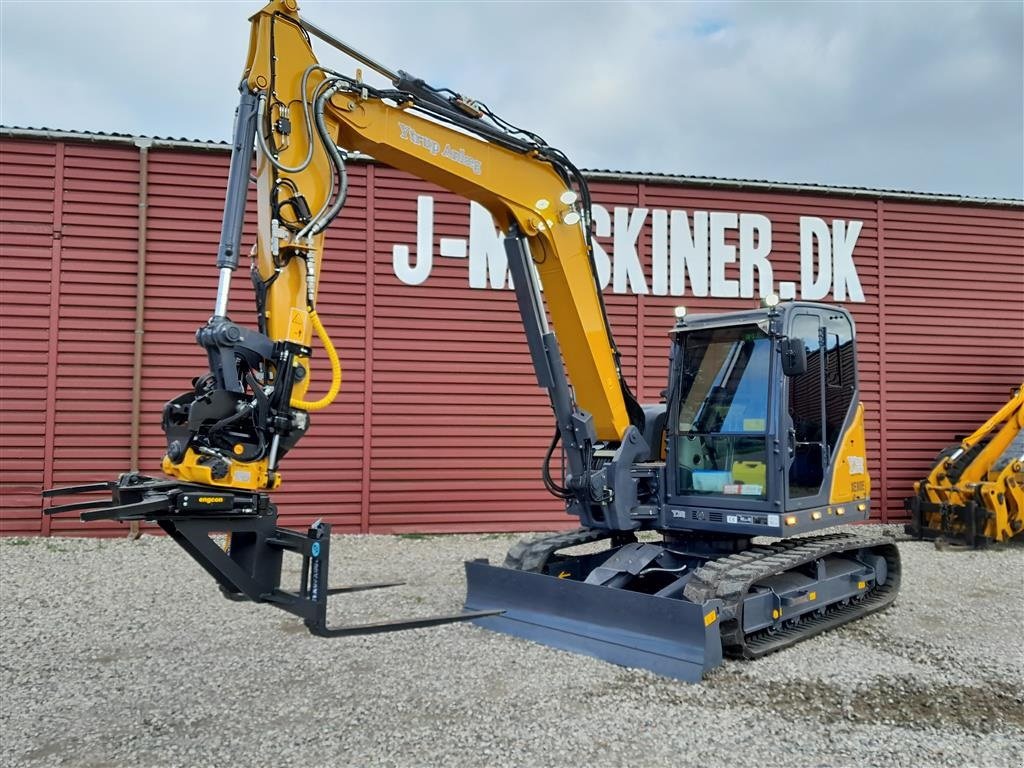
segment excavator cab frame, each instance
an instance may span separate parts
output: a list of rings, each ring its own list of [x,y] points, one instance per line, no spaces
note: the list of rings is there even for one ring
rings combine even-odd
[[[789,537],[844,523],[869,519],[870,511],[870,480],[866,471],[863,419],[856,374],[855,330],[852,317],[842,308],[808,302],[785,302],[774,307],[712,315],[682,316],[673,330],[665,435],[666,461],[664,506],[657,526],[659,530],[685,530],[741,536]],[[788,369],[786,359],[797,351],[801,365]]]
[[[686,680],[697,680],[727,655],[756,658],[890,605],[900,585],[900,558],[889,537],[846,534],[795,537],[868,517],[870,484],[866,470],[862,407],[858,398],[854,322],[845,309],[808,302],[791,302],[746,311],[691,316],[680,310],[672,336],[667,402],[649,409],[639,457],[629,465],[627,489],[614,495],[623,504],[591,506],[583,528],[515,545],[500,568],[483,561],[467,563],[467,610],[501,609],[501,613],[474,622],[494,630]],[[661,534],[660,541],[634,535],[645,528]],[[645,446],[663,444],[665,456],[653,456]],[[774,544],[754,544],[755,536],[781,539]],[[605,550],[593,547],[602,540],[611,543]]]

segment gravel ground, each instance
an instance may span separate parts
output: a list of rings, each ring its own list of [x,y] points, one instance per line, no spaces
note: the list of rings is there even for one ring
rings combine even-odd
[[[1024,625],[1024,546],[982,552],[936,551],[930,543],[902,542],[905,584],[894,608],[756,662],[728,661],[699,685],[685,684],[461,625],[350,639],[319,639],[308,636],[300,622],[268,606],[228,603],[195,564],[168,539],[145,536],[140,540],[0,539],[0,763],[4,766],[620,766],[1021,766],[1024,762],[1024,660],[1020,646]],[[483,556],[499,562],[515,536],[338,537],[332,550],[334,583],[405,578],[408,587],[334,598],[335,624],[457,609],[463,596],[461,561]]]

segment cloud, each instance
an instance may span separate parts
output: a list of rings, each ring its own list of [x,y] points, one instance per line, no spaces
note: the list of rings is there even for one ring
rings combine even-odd
[[[734,4],[668,3],[301,3],[306,17],[392,68],[401,68],[484,101],[508,120],[538,132],[584,167],[901,188],[993,196],[1024,197],[1024,11],[1019,3]],[[0,121],[6,124],[221,139],[228,137],[248,37],[246,17],[257,8],[251,3],[86,3],[5,1],[1,5]],[[351,72],[353,65],[318,43],[320,60]]]

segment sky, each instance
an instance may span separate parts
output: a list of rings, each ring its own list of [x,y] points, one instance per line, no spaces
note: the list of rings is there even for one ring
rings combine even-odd
[[[909,190],[1024,199],[1024,2],[731,3],[519,2],[336,2],[300,0],[302,15],[390,68],[403,70],[487,103],[496,113],[564,150],[578,167]],[[63,2],[0,0],[0,124],[218,140],[229,138],[248,38],[248,18],[259,2]],[[321,63],[352,73],[356,64],[318,42],[313,44]]]

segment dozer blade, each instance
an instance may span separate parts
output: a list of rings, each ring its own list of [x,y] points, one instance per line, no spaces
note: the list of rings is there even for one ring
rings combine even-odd
[[[658,674],[690,682],[699,682],[705,673],[722,663],[722,649],[717,618],[718,600],[701,605],[681,600],[595,585],[541,574],[493,566],[482,560],[466,562],[467,589],[466,610],[501,610],[500,615],[476,619],[474,623],[491,630],[531,640],[546,645],[591,656],[623,666],[647,669]]]

